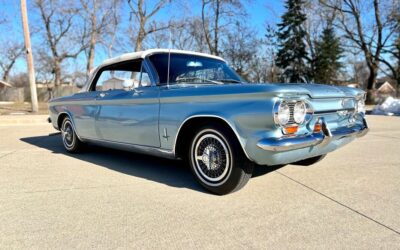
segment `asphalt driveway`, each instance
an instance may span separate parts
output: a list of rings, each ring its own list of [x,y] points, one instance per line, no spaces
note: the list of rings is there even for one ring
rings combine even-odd
[[[310,167],[291,165],[279,168],[257,167],[253,177],[245,188],[231,195],[217,196],[205,192],[195,181],[186,165],[180,162],[94,147],[86,153],[75,155],[67,154],[63,149],[59,135],[48,135],[56,132],[49,124],[43,123],[28,125],[5,124],[0,121],[0,249],[23,248],[85,248],[136,248],[220,249],[245,248],[255,249],[294,248],[334,249],[343,248],[366,249],[400,249],[400,117],[368,116],[371,130],[368,135],[327,156],[324,160]]]

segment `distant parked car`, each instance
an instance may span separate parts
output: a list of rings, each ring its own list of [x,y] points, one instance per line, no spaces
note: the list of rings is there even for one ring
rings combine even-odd
[[[216,194],[226,194],[242,188],[251,177],[254,164],[270,166],[297,162],[301,164],[310,165],[320,160],[328,153],[367,133],[368,128],[364,115],[364,92],[354,88],[338,87],[316,84],[246,84],[227,64],[222,58],[210,55],[186,51],[158,49],[126,54],[106,61],[94,70],[81,92],[70,96],[53,99],[49,102],[50,116],[53,126],[61,131],[64,148],[70,152],[78,152],[86,142],[169,158],[178,158],[187,160],[195,177],[203,187]]]

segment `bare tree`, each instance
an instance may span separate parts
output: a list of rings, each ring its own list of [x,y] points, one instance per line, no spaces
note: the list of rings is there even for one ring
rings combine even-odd
[[[363,52],[367,66],[369,70],[369,76],[367,82],[367,102],[372,103],[372,92],[378,74],[379,66],[382,56],[383,49],[388,46],[392,38],[396,26],[391,24],[392,21],[388,13],[382,13],[382,3],[378,0],[372,0],[372,4],[371,2],[356,0],[321,0],[321,3],[326,7],[337,12],[337,27],[344,32],[344,37],[352,42],[352,46],[354,46]],[[387,10],[387,6],[384,6],[383,10]],[[368,24],[366,20],[371,21]],[[393,1],[394,5],[397,1]]]
[[[10,82],[10,76],[11,72],[17,61],[20,58],[24,51],[24,44],[21,42],[19,37],[11,35],[3,35],[0,40],[0,61],[1,79],[6,82]],[[0,9],[0,23],[2,30],[12,30],[13,28],[12,22],[12,18],[6,14],[9,14],[6,9]],[[0,1],[0,5],[5,3],[4,1]]]
[[[136,1],[132,0],[128,0],[128,4],[131,10],[131,16],[134,16],[139,26],[138,28],[138,32],[130,32],[132,33],[135,46],[135,51],[139,51],[142,50],[143,44],[144,39],[149,35],[156,32],[168,29],[171,27],[171,23],[164,23],[155,21],[153,18],[157,13],[171,3],[171,0],[158,0],[152,8],[147,8],[146,1],[142,0],[138,0]]]
[[[110,7],[114,10],[112,11],[111,12],[110,23],[105,28],[104,34],[103,35],[99,37],[99,43],[101,43],[106,49],[108,57],[112,57],[113,55],[114,47],[115,45],[119,45],[117,40],[118,30],[120,26],[121,20],[119,10],[120,12],[120,4],[121,4],[120,0],[114,0],[112,6]]]
[[[246,80],[249,81],[252,73],[252,65],[254,60],[257,53],[257,49],[260,45],[260,41],[251,35],[255,33],[250,27],[244,26],[239,23],[237,23],[234,28],[227,35],[226,42],[223,42],[223,55],[238,74]]]
[[[118,1],[116,0],[111,1],[105,0],[80,0],[80,3],[84,11],[82,13],[83,19],[87,28],[88,39],[87,50],[87,61],[86,70],[88,75],[93,67],[95,55],[95,47],[99,42],[99,38],[103,36],[108,30],[108,26],[114,25],[115,23],[114,17],[113,13],[115,12],[118,5]]]
[[[201,14],[202,22],[202,27],[205,39],[210,53],[216,55],[220,55],[220,46],[221,34],[225,28],[231,24],[235,23],[235,19],[239,16],[244,16],[245,12],[240,0],[202,0]]]
[[[62,64],[66,59],[75,58],[88,46],[85,42],[86,30],[79,30],[75,24],[75,20],[77,17],[79,10],[73,6],[66,8],[63,1],[51,0],[36,0],[35,5],[39,10],[42,23],[44,27],[44,36],[50,52],[48,58],[52,68],[52,72],[54,75],[54,82],[55,86],[60,86],[62,76],[61,67]]]
[[[188,24],[189,33],[192,38],[193,38],[194,42],[194,49],[197,51],[201,52],[205,52],[209,51],[209,48],[206,42],[206,38],[205,37],[204,32],[198,32],[202,30],[203,30],[203,23],[201,18],[193,18]]]
[[[24,46],[20,43],[9,42],[5,44],[4,44],[1,49],[2,49],[0,63],[0,67],[2,71],[2,80],[8,82],[9,80],[10,75],[11,71],[17,60],[23,53],[24,51]]]
[[[397,84],[397,95],[400,96],[400,5],[396,5],[393,9],[390,16],[392,18],[395,29],[395,39],[388,47],[383,49],[384,56],[381,57],[380,60],[389,71],[390,76],[396,80]],[[389,58],[384,55],[389,55]]]

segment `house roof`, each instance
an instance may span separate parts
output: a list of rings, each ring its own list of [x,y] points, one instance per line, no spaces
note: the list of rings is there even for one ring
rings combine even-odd
[[[387,82],[388,83],[394,88],[395,88],[396,84],[396,80],[390,77],[385,76],[387,77],[382,77],[376,80],[375,87],[375,89],[379,89],[381,86]]]
[[[14,86],[4,81],[0,80],[0,85],[2,85],[6,87],[12,87]]]
[[[190,51],[171,49],[150,49],[148,50],[123,54],[117,57],[105,60],[99,67],[100,67],[124,61],[136,59],[140,58],[144,58],[152,54],[163,53],[168,53],[170,52],[176,54],[181,54],[194,55],[212,58],[224,61],[225,60],[220,57],[208,54]]]
[[[387,93],[396,92],[396,89],[387,81],[386,81],[383,83],[379,85],[381,86],[377,87],[377,91],[383,93]]]

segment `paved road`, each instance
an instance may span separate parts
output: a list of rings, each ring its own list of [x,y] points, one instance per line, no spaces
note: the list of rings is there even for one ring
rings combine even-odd
[[[0,248],[6,249],[19,248],[85,248],[137,248],[221,249],[244,248],[256,249],[293,248],[334,249],[343,248],[376,249],[400,249],[400,118],[369,116],[371,132],[365,137],[331,154],[321,162],[309,167],[290,165],[277,169],[257,167],[254,176],[244,189],[231,195],[220,197],[206,193],[193,179],[188,168],[182,163],[128,153],[95,148],[85,154],[71,155],[64,152],[58,135],[48,136],[55,131],[47,124],[19,125],[0,124]]]

